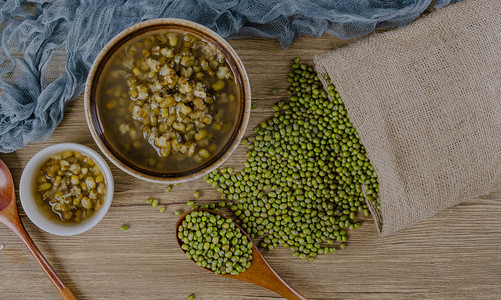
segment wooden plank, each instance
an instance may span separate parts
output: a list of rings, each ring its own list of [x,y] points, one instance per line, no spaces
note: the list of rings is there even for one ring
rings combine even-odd
[[[347,249],[334,254],[322,255],[312,262],[292,257],[290,250],[280,247],[272,251],[263,251],[264,255],[275,269],[298,290],[311,299],[350,299],[429,298],[445,299],[498,298],[501,292],[501,190],[488,196],[445,210],[433,218],[385,238],[379,238],[370,218],[358,229],[351,232]],[[175,187],[169,194],[164,192],[165,185],[142,182],[124,173],[110,163],[115,180],[115,197],[111,208],[105,218],[92,230],[74,237],[59,237],[43,232],[31,223],[20,208],[23,222],[40,249],[79,299],[185,299],[193,292],[196,299],[279,299],[277,295],[253,285],[210,274],[187,259],[179,248],[174,237],[174,228],[177,218],[173,212],[178,209],[186,210],[185,202],[193,199],[193,191],[199,190],[203,201],[218,200],[219,194],[201,179]],[[254,102],[257,106],[252,112],[248,135],[256,124],[272,115],[271,106],[284,96],[288,84],[286,80],[290,59],[298,56],[310,64],[314,55],[348,44],[325,34],[322,38],[301,37],[287,50],[281,49],[276,41],[261,39],[233,40],[229,41],[242,58],[249,74]],[[0,253],[0,299],[58,299],[57,292],[21,243],[5,226],[0,225],[0,243],[5,247]],[[79,98],[69,105],[61,125],[47,142],[30,145],[22,150],[0,156],[12,170],[14,181],[18,184],[23,168],[34,154],[49,145],[68,141],[85,144],[97,150],[86,124],[83,111],[83,97]],[[243,145],[225,164],[239,170],[242,166],[246,149]],[[164,214],[144,203],[147,197],[156,197],[167,208]],[[124,224],[129,225],[129,231],[121,232],[119,227]],[[57,57],[63,68],[64,52]],[[271,93],[271,88],[279,88],[278,96]]]

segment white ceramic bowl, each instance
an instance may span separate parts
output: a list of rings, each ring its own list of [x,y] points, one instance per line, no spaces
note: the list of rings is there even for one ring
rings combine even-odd
[[[113,198],[114,188],[114,183],[112,174],[106,162],[97,152],[86,146],[80,144],[70,143],[62,143],[45,148],[34,156],[27,164],[22,174],[19,186],[20,201],[24,210],[31,221],[41,229],[47,232],[57,235],[67,236],[79,234],[88,230],[94,226],[104,217],[110,206]],[[75,224],[66,224],[58,223],[47,218],[36,206],[32,190],[38,169],[53,155],[67,150],[77,151],[92,158],[99,167],[105,179],[106,185],[106,193],[102,206],[96,213],[86,220]]]

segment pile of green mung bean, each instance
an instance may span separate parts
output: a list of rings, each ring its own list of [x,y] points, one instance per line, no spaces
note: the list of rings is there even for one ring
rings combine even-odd
[[[241,172],[232,175],[233,170],[221,169],[209,174],[204,178],[221,192],[221,198],[234,202],[231,207],[241,226],[252,237],[263,236],[260,246],[271,250],[280,244],[292,250],[294,255],[312,260],[319,254],[335,252],[337,247],[344,249],[348,231],[360,226],[357,214],[370,215],[365,199],[378,209],[378,180],[370,163],[339,95],[327,76],[323,78],[330,83],[325,91],[313,67],[301,63],[295,58],[288,76],[290,86],[287,92],[290,96],[288,101],[281,101],[274,105],[275,115],[254,129],[254,135],[242,142],[248,145],[247,159]]]
[[[179,226],[177,233],[178,238],[181,242],[181,248],[185,251],[187,256],[194,261],[200,266],[208,269],[218,274],[228,274],[237,275],[250,267],[252,260],[252,243],[249,239],[235,224],[231,219],[227,219],[217,214],[207,211],[200,211],[194,210],[186,215],[184,219]]]

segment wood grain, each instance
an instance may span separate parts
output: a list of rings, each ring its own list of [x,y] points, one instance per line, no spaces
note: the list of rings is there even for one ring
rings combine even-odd
[[[334,254],[321,255],[313,263],[292,257],[290,250],[281,247],[263,253],[270,264],[287,282],[310,299],[406,299],[410,298],[439,299],[497,299],[501,293],[501,191],[448,209],[428,220],[388,237],[380,238],[372,221],[368,219],[360,228],[351,232],[347,248]],[[193,191],[199,190],[203,201],[218,200],[218,193],[201,179],[175,187],[170,193],[164,193],[165,185],[142,182],[131,177],[110,164],[114,175],[116,191],[112,206],[103,220],[91,230],[75,237],[59,237],[43,232],[31,223],[20,208],[22,219],[28,231],[48,260],[79,299],[185,299],[194,292],[195,299],[280,299],[277,295],[263,288],[209,273],[187,259],[178,246],[174,234],[177,217],[173,212],[178,209],[186,210],[185,202],[193,199]],[[326,35],[321,38],[301,37],[287,50],[283,50],[276,41],[260,39],[232,40],[231,44],[240,55],[249,74],[255,108],[252,112],[248,135],[256,124],[272,115],[272,105],[284,96],[287,85],[286,76],[290,59],[297,56],[310,63],[314,54],[325,52],[349,43]],[[4,226],[0,226],[0,243],[5,247],[0,253],[0,299],[58,299],[58,294],[19,240]],[[17,186],[23,168],[34,154],[52,144],[71,141],[87,145],[98,151],[88,131],[83,112],[83,99],[80,97],[69,105],[63,121],[51,138],[43,143],[30,145],[20,151],[0,156],[10,168]],[[245,155],[246,147],[240,147],[225,165],[240,169]],[[167,209],[163,214],[145,203],[147,197],[156,197]],[[60,68],[64,67],[64,52],[59,55]],[[121,233],[120,225],[129,225],[129,230]],[[279,88],[278,96],[271,93],[271,88]]]

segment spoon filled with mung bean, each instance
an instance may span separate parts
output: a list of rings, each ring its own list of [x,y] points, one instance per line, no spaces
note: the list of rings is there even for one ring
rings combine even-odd
[[[188,212],[181,216],[176,225],[177,240],[181,248],[189,258],[202,267],[214,273],[227,277],[256,284],[266,288],[288,299],[308,299],[293,288],[282,278],[275,271],[268,263],[244,230],[237,225],[233,220],[213,211],[205,209],[197,209]]]

